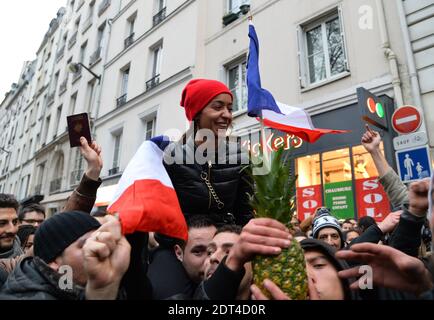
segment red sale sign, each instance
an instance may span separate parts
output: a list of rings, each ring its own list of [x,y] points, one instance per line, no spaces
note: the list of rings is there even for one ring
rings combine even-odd
[[[371,178],[363,179],[359,179],[355,181],[356,194],[356,198],[358,211],[358,218],[365,216],[371,216],[378,222],[382,221],[390,212],[390,204],[388,200],[387,196],[381,184],[378,180],[378,177],[373,177]]]
[[[301,221],[305,220],[309,216],[314,214],[316,208],[322,206],[322,197],[321,193],[322,193],[321,185],[315,185],[311,186],[296,188],[297,196],[297,211],[298,219]]]

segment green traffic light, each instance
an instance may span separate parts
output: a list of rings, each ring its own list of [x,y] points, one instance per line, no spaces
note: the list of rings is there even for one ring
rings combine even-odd
[[[383,118],[384,118],[384,109],[382,104],[381,103],[377,103],[376,106],[376,112],[378,116],[378,117]]]

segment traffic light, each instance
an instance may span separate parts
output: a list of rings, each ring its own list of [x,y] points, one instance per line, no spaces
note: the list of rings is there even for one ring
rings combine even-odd
[[[386,114],[386,109],[384,104],[381,99],[362,87],[357,89],[357,94],[359,107],[363,120],[375,126],[384,130],[388,129]]]

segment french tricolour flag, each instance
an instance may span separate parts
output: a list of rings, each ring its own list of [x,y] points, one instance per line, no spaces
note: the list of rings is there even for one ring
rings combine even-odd
[[[163,150],[169,143],[167,137],[159,136],[147,141],[143,142],[138,150],[127,166],[119,182],[118,187],[113,200],[108,209],[109,212],[118,213],[124,234],[129,234],[135,231],[149,232],[149,231],[161,233],[168,236],[180,239],[187,240],[188,236],[187,225],[179,204],[175,190],[163,164]]]
[[[262,118],[264,125],[296,136],[308,142],[313,143],[319,139],[323,134],[334,133],[332,134],[349,132],[345,130],[319,129],[314,127],[310,117],[304,109],[299,108],[286,105],[282,103],[276,102],[271,93],[261,87],[261,83],[258,60],[259,60],[259,41],[253,24],[250,20],[249,31],[250,44],[247,71],[248,101],[248,115],[252,117]]]

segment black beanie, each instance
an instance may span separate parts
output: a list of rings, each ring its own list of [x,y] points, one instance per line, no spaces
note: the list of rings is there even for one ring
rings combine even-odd
[[[68,212],[63,212],[55,215],[46,220],[40,225],[35,234],[34,243],[34,255],[39,257],[47,263],[52,262],[57,257],[70,245],[89,231],[94,230],[100,227],[100,223],[94,218],[90,214],[78,211],[72,211]]]

